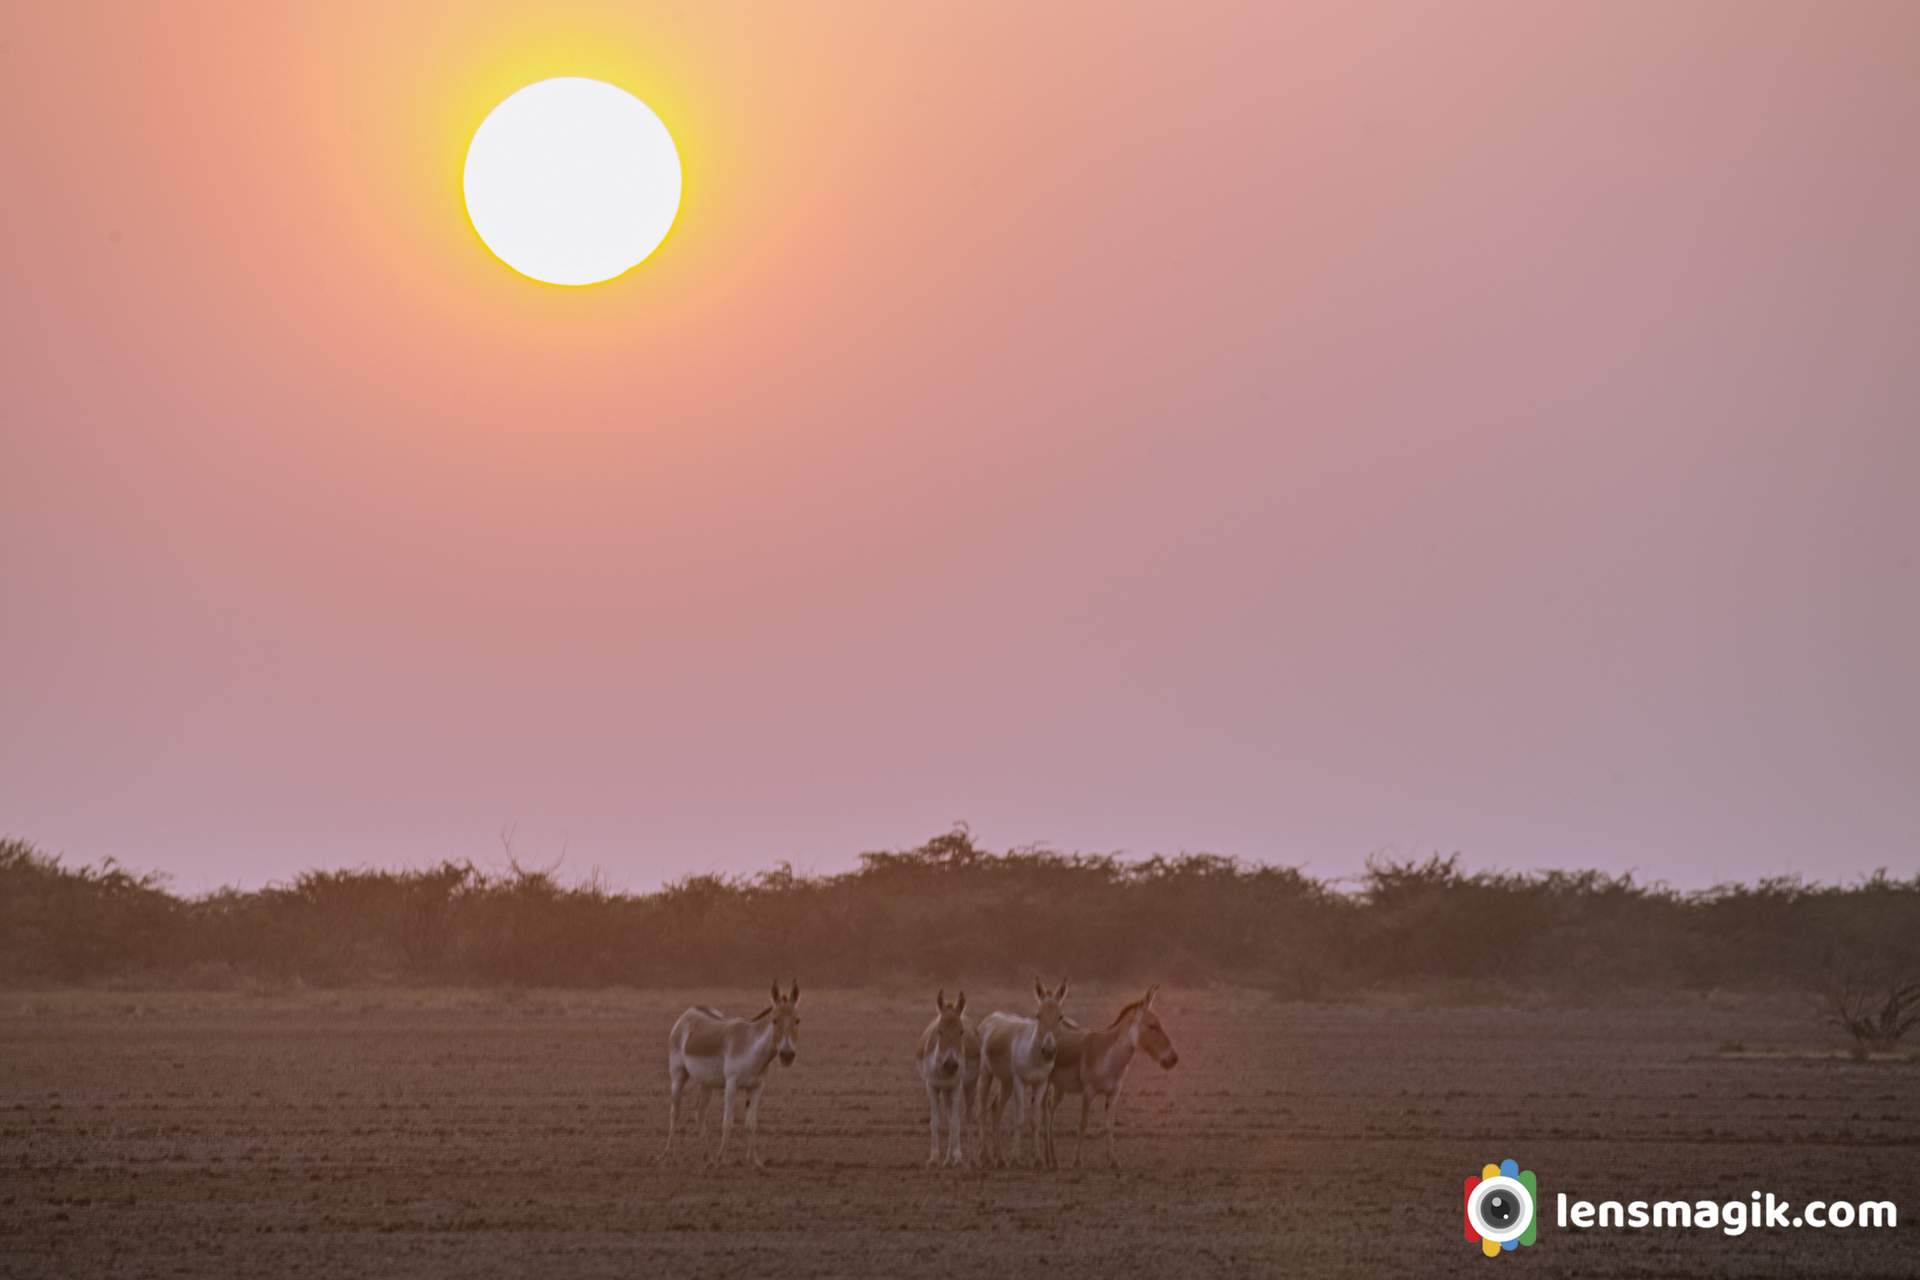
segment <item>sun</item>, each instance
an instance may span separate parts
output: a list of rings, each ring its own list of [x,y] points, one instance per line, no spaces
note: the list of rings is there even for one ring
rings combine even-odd
[[[665,238],[679,209],[682,181],[680,159],[668,129],[645,103],[614,84],[567,76],[531,83],[500,102],[476,130],[465,157],[464,190],[469,217],[480,238],[496,256],[526,277],[558,285],[587,285],[617,278],[647,258]]]

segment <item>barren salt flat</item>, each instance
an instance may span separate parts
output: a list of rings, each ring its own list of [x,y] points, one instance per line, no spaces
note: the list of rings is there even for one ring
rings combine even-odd
[[[907,1275],[1485,1274],[1491,1265],[1603,1276],[1920,1275],[1920,1063],[1827,1060],[1786,1051],[1823,1046],[1805,1011],[1688,1001],[1666,1010],[1425,1008],[1284,1003],[1257,992],[1168,989],[1158,1005],[1182,1056],[1172,1073],[1138,1060],[1125,1090],[1119,1173],[1094,1162],[1081,1172],[926,1170],[926,1107],[909,1059],[933,993],[808,991],[799,1059],[773,1076],[762,1112],[768,1172],[653,1163],[664,1132],[664,1034],[675,1013],[697,999],[750,1015],[766,1001],[750,992],[559,992],[5,993],[0,1018],[0,1274],[144,1276]],[[1686,1233],[1557,1230],[1550,1217],[1553,1195],[1743,1198],[1756,1188],[1793,1198],[1895,1199],[1904,1219],[1897,1231]],[[1510,1156],[1537,1171],[1549,1216],[1532,1251],[1490,1263],[1461,1237],[1461,1181],[1483,1162]],[[1068,1002],[1083,1022],[1103,1021],[1133,991],[1081,987]],[[970,1009],[1025,1008],[1012,985],[972,989]]]

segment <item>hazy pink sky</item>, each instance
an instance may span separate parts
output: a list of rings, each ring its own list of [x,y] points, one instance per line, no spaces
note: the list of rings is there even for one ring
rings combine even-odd
[[[260,883],[311,866],[497,857],[500,824],[517,819],[519,851],[641,888],[692,870],[846,866],[858,850],[913,843],[964,817],[985,841],[1138,852],[1206,849],[1344,873],[1373,851],[1461,850],[1472,865],[1631,867],[1684,884],[1764,874],[1920,870],[1920,6],[1908,4],[828,5],[134,3],[10,5],[0,29],[4,410],[0,436],[0,828],[57,851],[173,870],[184,887]],[[615,78],[660,110],[688,161],[682,219],[660,255],[614,286],[571,292],[531,285],[486,255],[460,207],[463,146],[484,111],[518,84],[561,73]]]

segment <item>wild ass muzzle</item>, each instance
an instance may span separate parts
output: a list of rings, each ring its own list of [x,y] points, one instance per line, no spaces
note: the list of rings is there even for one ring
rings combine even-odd
[[[1063,1094],[1080,1093],[1081,1105],[1074,1165],[1080,1167],[1092,1098],[1102,1097],[1107,1115],[1107,1147],[1110,1167],[1118,1165],[1115,1143],[1119,1098],[1124,1079],[1136,1051],[1143,1051],[1165,1069],[1174,1068],[1179,1056],[1152,1006],[1159,987],[1150,987],[1143,998],[1124,1007],[1107,1028],[1092,1032],[1068,1031],[1061,1036],[1045,1100],[1045,1141],[1048,1166],[1057,1167],[1053,1134],[1054,1113]]]
[[[783,995],[776,981],[772,987],[773,1004],[752,1018],[726,1017],[710,1006],[689,1007],[677,1020],[669,1033],[668,1056],[670,1103],[667,1139],[658,1161],[665,1162],[671,1155],[683,1091],[691,1083],[697,1090],[696,1118],[704,1139],[707,1093],[716,1088],[724,1090],[720,1143],[708,1162],[716,1166],[723,1162],[731,1128],[736,1094],[746,1093],[747,1160],[756,1168],[766,1167],[757,1144],[758,1112],[766,1075],[776,1057],[784,1067],[794,1061],[797,1051],[799,989],[796,980],[790,992]]]
[[[973,1091],[980,1072],[980,1046],[977,1034],[963,1019],[967,996],[962,990],[952,1004],[946,1003],[943,989],[936,994],[937,1015],[920,1036],[916,1050],[916,1060],[930,1106],[930,1152],[927,1164],[932,1167],[941,1164],[941,1134],[943,1118],[947,1121],[948,1142],[944,1164],[957,1167],[963,1163],[963,1137],[969,1117],[974,1113]]]
[[[981,1051],[981,1068],[977,1086],[983,1155],[991,1163],[1009,1163],[1001,1141],[1000,1118],[1010,1094],[1017,1102],[1012,1158],[1019,1160],[1019,1131],[1025,1128],[1032,1143],[1043,1092],[1052,1072],[1064,1015],[1061,1008],[1069,988],[1064,979],[1054,991],[1048,991],[1037,976],[1033,984],[1038,1007],[1033,1018],[999,1011],[986,1017],[978,1028]]]

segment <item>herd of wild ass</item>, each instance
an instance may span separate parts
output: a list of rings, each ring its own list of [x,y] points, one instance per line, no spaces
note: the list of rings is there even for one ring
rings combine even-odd
[[[966,1020],[964,991],[949,1004],[943,990],[936,994],[937,1014],[920,1035],[914,1057],[930,1108],[931,1148],[928,1165],[967,1163],[962,1139],[972,1128],[974,1161],[986,1167],[1021,1163],[1020,1134],[1027,1133],[1031,1162],[1057,1169],[1053,1117],[1062,1097],[1078,1093],[1081,1103],[1074,1165],[1080,1165],[1092,1102],[1097,1097],[1105,1103],[1108,1163],[1117,1164],[1114,1137],[1120,1089],[1137,1050],[1169,1070],[1179,1058],[1153,1007],[1157,986],[1124,1007],[1103,1030],[1084,1029],[1064,1014],[1068,983],[1050,990],[1035,977],[1036,1010],[1031,1016],[995,1011],[975,1025]],[[722,1092],[720,1142],[707,1159],[714,1165],[724,1160],[737,1098],[744,1094],[747,1160],[764,1168],[757,1138],[760,1097],[773,1061],[790,1066],[798,1051],[798,981],[785,994],[775,982],[770,1006],[752,1018],[728,1017],[710,1006],[691,1006],[675,1021],[668,1038],[669,1117],[662,1163],[671,1156],[685,1090],[693,1087],[693,1122],[706,1142],[706,1111],[713,1091]],[[1003,1139],[1002,1119],[1009,1098],[1017,1109],[1010,1153]]]

